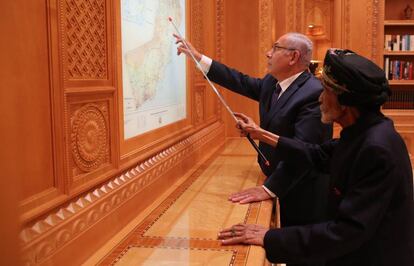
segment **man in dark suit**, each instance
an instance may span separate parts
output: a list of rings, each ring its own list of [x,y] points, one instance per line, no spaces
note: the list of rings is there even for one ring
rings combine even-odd
[[[326,265],[341,266],[387,266],[391,265],[408,266],[414,263],[414,220],[413,175],[407,149],[401,137],[396,131],[392,122],[381,113],[380,107],[386,100],[390,92],[384,72],[371,61],[349,50],[331,49],[326,53],[322,77],[324,89],[320,97],[323,123],[337,122],[343,128],[339,139],[331,140],[320,145],[308,144],[289,138],[277,135],[260,128],[248,117],[238,114],[241,119],[240,126],[244,132],[271,145],[285,161],[300,162],[312,168],[317,168],[330,173],[331,181],[328,221],[321,223],[303,226],[295,226],[269,230],[263,226],[240,224],[222,231],[219,235],[224,244],[246,243],[265,246],[267,258],[272,262],[308,262],[326,260]]]
[[[321,143],[331,138],[332,134],[332,126],[321,124],[318,98],[322,90],[321,83],[308,70],[312,53],[312,43],[305,35],[297,33],[288,33],[281,37],[266,54],[268,61],[268,74],[262,78],[253,78],[200,54],[188,41],[187,44],[209,78],[222,86],[259,102],[260,123],[261,127],[276,134],[312,143]],[[235,202],[246,203],[264,200],[277,196],[280,201],[281,222],[283,226],[312,223],[322,221],[325,215],[325,206],[327,195],[328,179],[326,175],[281,160],[277,152],[268,144],[260,141],[259,148],[270,162],[270,166],[266,166],[259,158],[259,164],[264,174],[268,177],[263,186],[254,187],[231,195],[229,199]],[[174,34],[179,44],[178,54],[182,53],[189,54],[180,37]]]

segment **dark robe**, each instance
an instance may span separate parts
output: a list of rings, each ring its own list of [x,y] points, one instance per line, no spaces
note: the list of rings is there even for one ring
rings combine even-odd
[[[414,233],[413,174],[407,149],[402,139],[395,129],[391,120],[378,113],[371,113],[360,117],[356,123],[342,130],[340,140],[333,140],[321,145],[313,145],[282,137],[279,140],[276,150],[287,161],[301,161],[321,170],[329,172],[331,176],[329,210],[330,221],[304,226],[295,226],[271,230],[266,233],[264,242],[267,258],[272,262],[297,262],[326,260],[328,265],[367,266],[372,265],[379,266],[384,265],[414,266]]]

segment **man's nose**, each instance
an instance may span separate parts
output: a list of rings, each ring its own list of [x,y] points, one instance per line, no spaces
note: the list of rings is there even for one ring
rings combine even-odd
[[[269,50],[266,52],[266,56],[269,60],[271,58],[273,54],[272,51],[273,50]]]

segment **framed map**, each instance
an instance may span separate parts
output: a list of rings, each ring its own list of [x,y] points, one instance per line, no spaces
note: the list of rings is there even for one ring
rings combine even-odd
[[[175,40],[172,36],[174,29],[167,17],[173,17],[175,23],[184,37],[185,35],[185,24],[186,5],[185,0],[121,0],[122,79],[123,91],[124,139],[128,139],[186,118],[186,56],[177,56]]]

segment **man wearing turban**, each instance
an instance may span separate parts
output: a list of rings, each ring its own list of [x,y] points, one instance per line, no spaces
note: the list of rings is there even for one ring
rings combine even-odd
[[[311,168],[316,168],[327,172],[331,175],[329,209],[329,221],[311,225],[286,227],[279,229],[270,229],[255,225],[238,224],[220,232],[219,237],[224,245],[240,243],[262,245],[265,249],[268,260],[272,262],[305,262],[326,261],[326,265],[365,265],[414,265],[414,229],[413,174],[407,149],[401,137],[396,131],[392,121],[382,114],[380,108],[390,94],[388,83],[382,70],[371,61],[349,50],[329,49],[325,57],[322,78],[324,89],[320,97],[322,120],[325,123],[337,122],[342,128],[339,139],[333,139],[321,145],[309,144],[276,135],[260,128],[248,117],[242,114],[236,114],[240,119],[239,126],[243,134],[249,133],[253,137],[271,145],[288,161],[300,161],[305,163]]]

